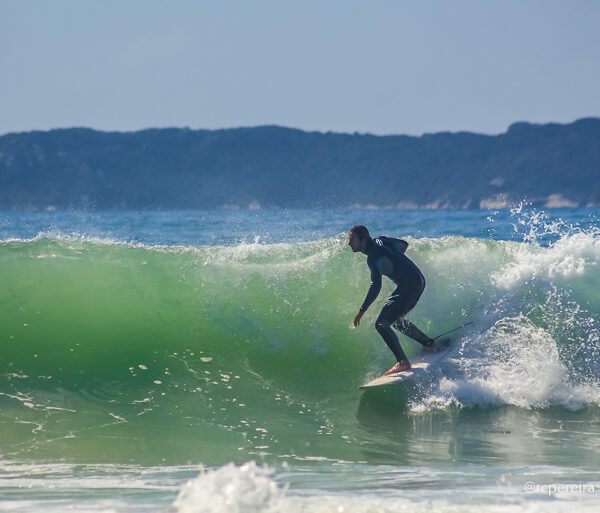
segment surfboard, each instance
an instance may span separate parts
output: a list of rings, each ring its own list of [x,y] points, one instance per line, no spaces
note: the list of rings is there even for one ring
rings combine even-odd
[[[428,371],[429,367],[435,364],[448,355],[450,342],[449,338],[436,344],[442,350],[435,352],[426,352],[421,354],[411,362],[411,369],[388,375],[383,375],[377,378],[359,386],[359,389],[363,389],[380,387],[400,382],[423,375]]]

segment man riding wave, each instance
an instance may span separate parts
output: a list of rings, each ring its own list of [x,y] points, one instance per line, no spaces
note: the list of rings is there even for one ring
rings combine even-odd
[[[387,276],[396,284],[396,288],[383,307],[376,321],[375,326],[377,330],[397,359],[397,363],[383,375],[386,375],[402,371],[409,370],[411,366],[398,340],[397,336],[392,329],[392,325],[407,336],[428,348],[434,348],[434,340],[426,335],[413,324],[405,319],[406,314],[414,308],[425,288],[425,279],[420,270],[404,253],[408,244],[400,239],[393,239],[386,237],[379,237],[372,239],[367,228],[361,225],[356,225],[350,231],[348,237],[349,245],[354,252],[361,252],[367,255],[367,263],[371,273],[371,283],[364,301],[354,319],[354,326],[358,326],[362,317],[378,295],[381,289],[383,275]]]

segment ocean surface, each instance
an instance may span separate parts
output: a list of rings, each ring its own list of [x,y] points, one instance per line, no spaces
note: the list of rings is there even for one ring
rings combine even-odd
[[[0,212],[0,511],[47,512],[475,512],[600,511],[600,209],[535,210],[525,206],[501,211],[291,210],[190,212]],[[370,283],[364,255],[350,251],[345,233],[354,224],[367,224],[372,234],[402,237],[411,243],[407,252],[428,278],[426,291],[408,318],[433,336],[470,321],[474,323],[455,333],[450,352],[426,377],[385,388],[360,391],[356,387],[392,366],[394,359],[374,328],[374,320],[392,286],[389,280],[357,329],[351,323]],[[401,337],[409,358],[419,355],[420,346]]]

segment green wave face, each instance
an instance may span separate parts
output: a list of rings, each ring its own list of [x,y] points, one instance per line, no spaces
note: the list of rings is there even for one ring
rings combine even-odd
[[[513,380],[524,374],[538,379],[549,370],[536,367],[527,349],[553,350],[562,373],[557,379],[584,405],[596,402],[598,331],[590,313],[600,311],[597,293],[600,277],[595,261],[600,251],[594,236],[564,239],[550,247],[454,237],[414,240],[408,252],[427,277],[427,290],[409,318],[433,336],[472,319],[475,323],[455,337],[454,354],[443,369],[443,378],[433,375],[430,381],[360,394],[356,386],[393,364],[393,358],[373,328],[374,320],[392,286],[389,282],[356,330],[350,325],[370,283],[364,255],[351,253],[343,236],[308,243],[189,248],[133,246],[98,242],[44,239],[0,243],[0,342],[0,430],[3,455],[13,458],[154,462],[200,461],[211,464],[260,458],[277,460],[282,457],[385,461],[386,455],[399,452],[408,432],[418,430],[423,414],[446,415],[449,408],[493,404],[533,407],[574,406],[558,393],[557,383],[549,383],[540,397],[524,396],[517,388],[504,395],[494,392],[497,379]],[[516,348],[524,364],[498,379]],[[401,338],[410,358],[419,354],[418,345]]]

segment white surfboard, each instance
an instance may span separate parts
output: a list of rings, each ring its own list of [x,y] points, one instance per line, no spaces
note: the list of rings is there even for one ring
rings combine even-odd
[[[411,362],[411,369],[388,375],[383,375],[358,387],[363,389],[379,387],[388,385],[423,375],[428,372],[428,368],[448,355],[448,349],[449,341],[444,341],[438,345],[442,350],[435,352],[425,352],[420,355]]]

